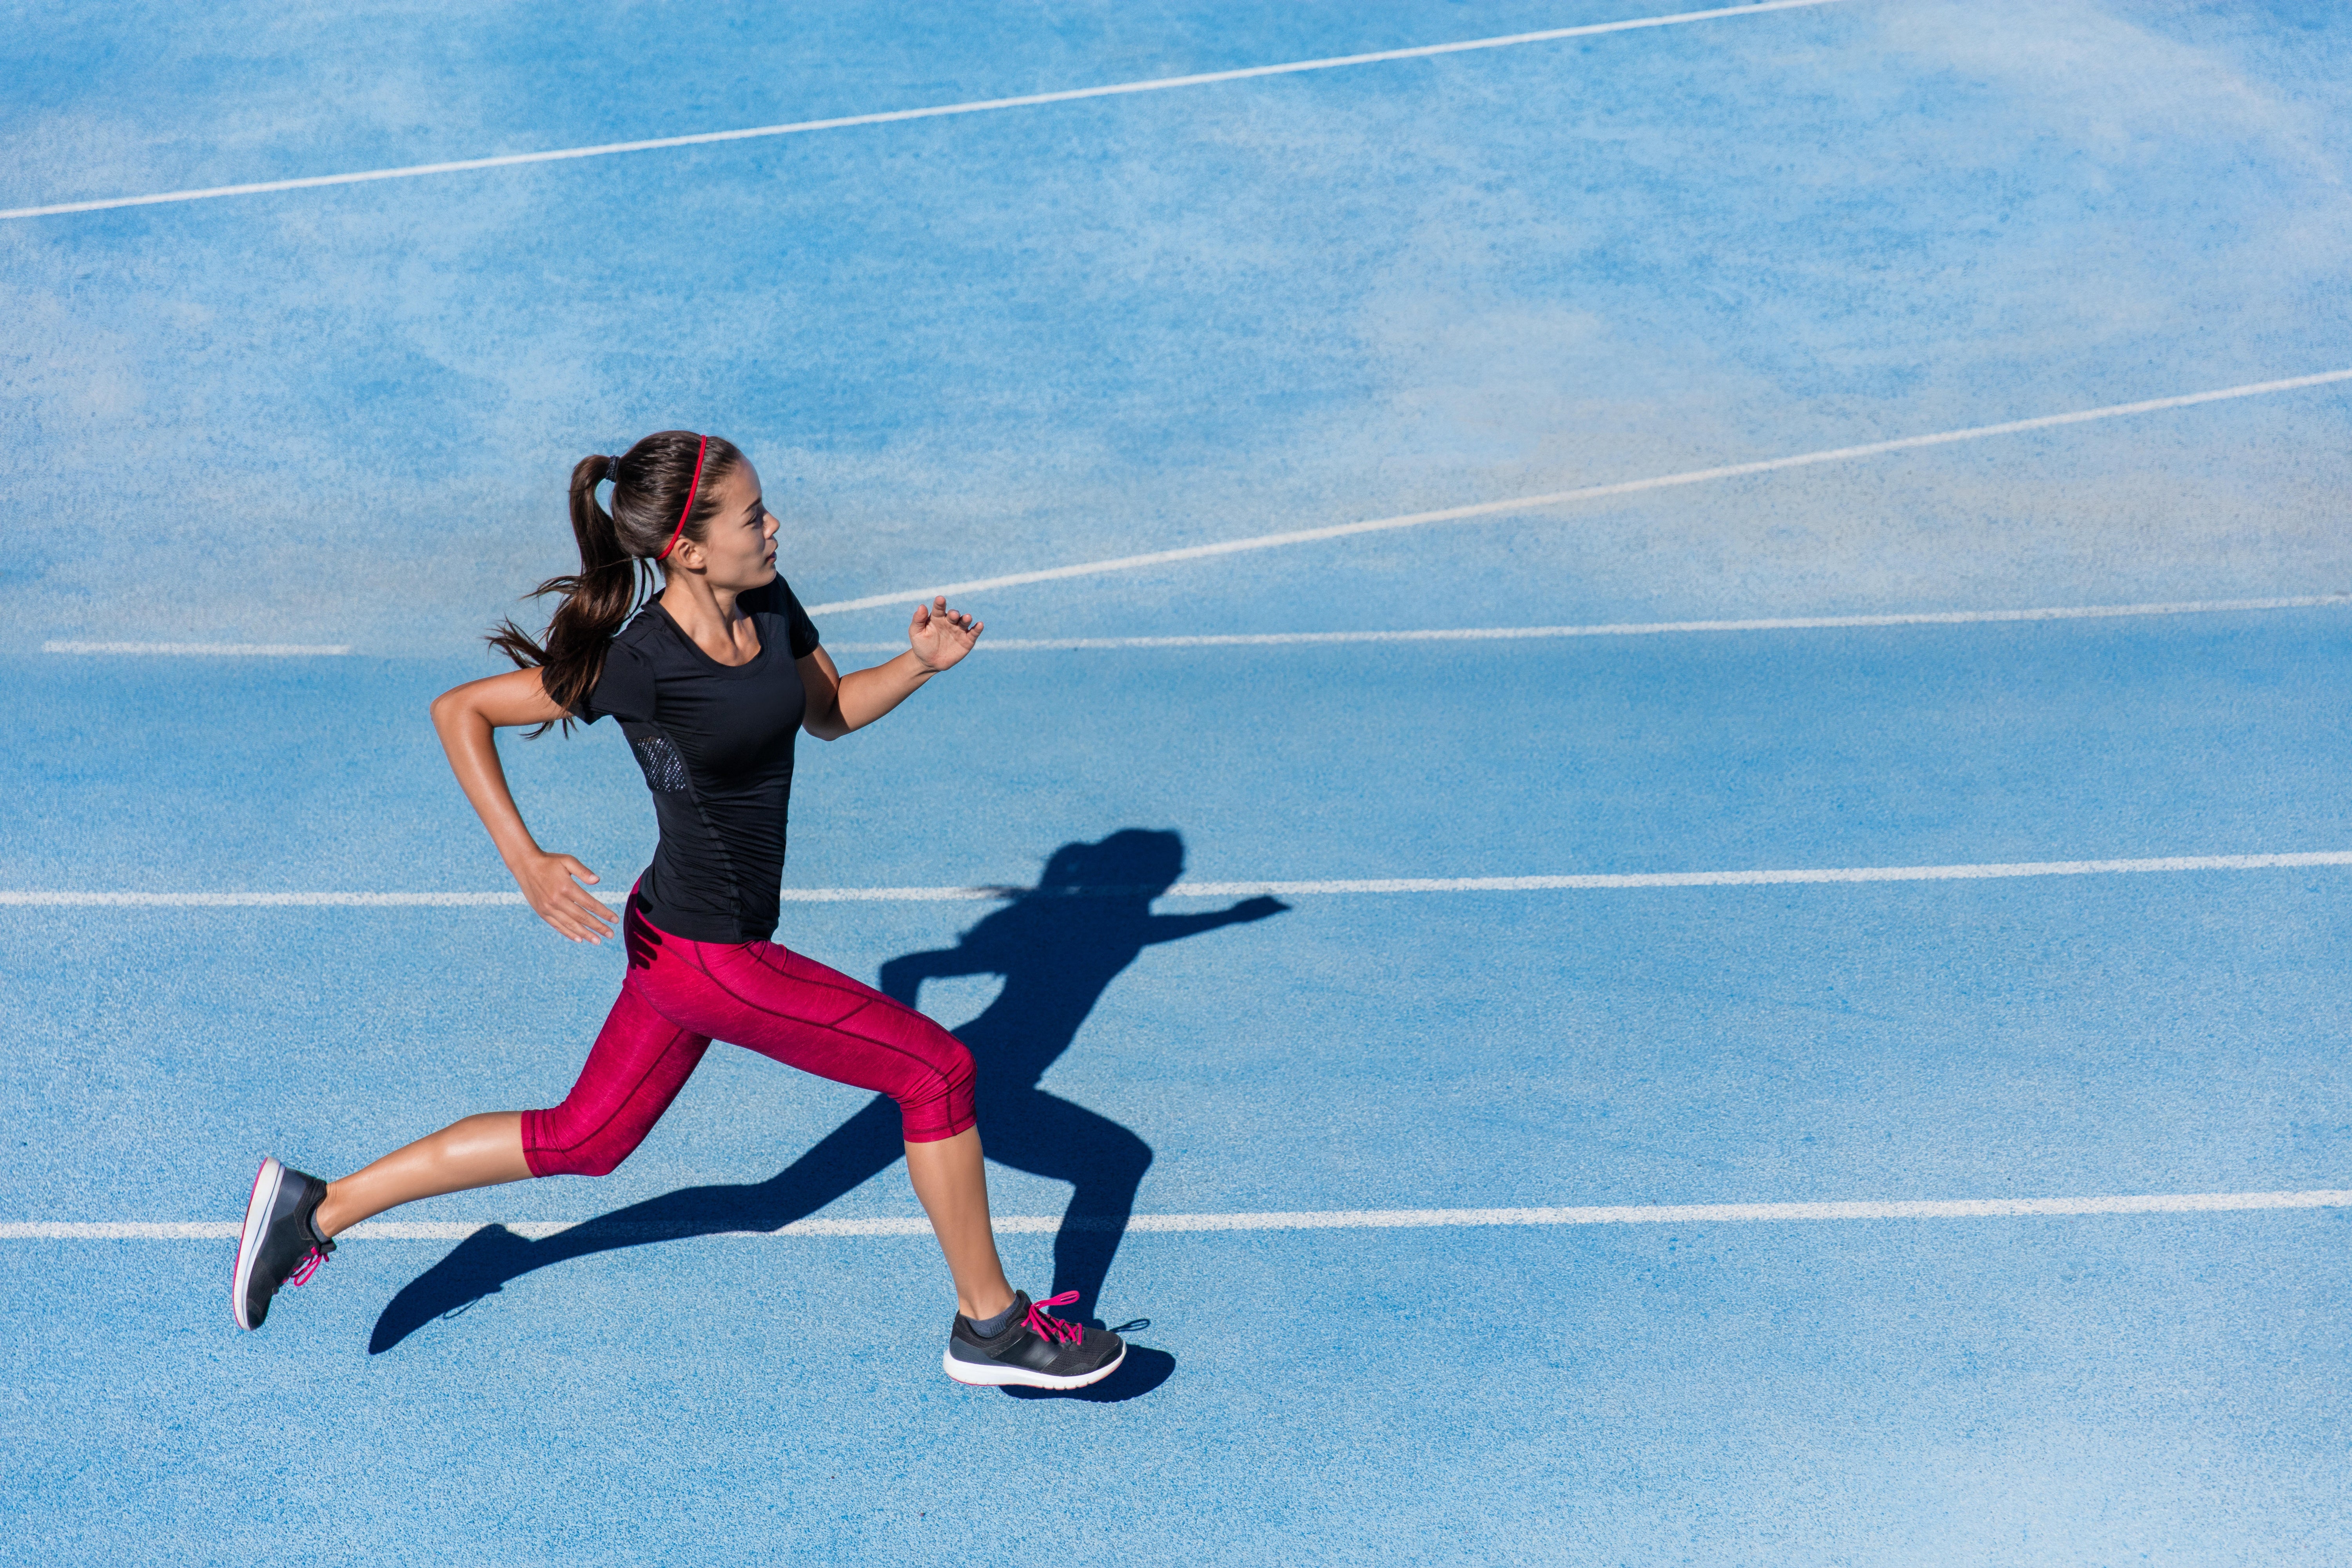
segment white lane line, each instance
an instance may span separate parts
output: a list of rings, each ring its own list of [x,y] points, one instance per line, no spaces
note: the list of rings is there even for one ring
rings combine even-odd
[[[2319,374],[1976,426],[1476,504],[1318,528],[1283,531],[1105,560],[892,592],[808,606],[812,615],[908,605],[936,595],[958,595],[1034,583],[1061,580],[1428,525],[1499,516],[1540,508],[1647,492],[1744,476],[1754,475],[2325,385],[2352,380],[2352,367]]]
[[[0,906],[67,907],[247,908],[305,907],[415,908],[504,906],[525,903],[520,891],[381,892],[353,891],[186,891],[183,892],[0,890]],[[607,902],[618,905],[625,900],[625,894],[597,894]]]
[[[42,643],[43,653],[71,655],[121,655],[222,657],[316,657],[349,655],[351,645],[331,645],[125,642],[52,640]]]
[[[1001,651],[1140,649],[1328,644],[1478,641],[2031,622],[2352,606],[2352,595],[2335,594],[2287,597],[1995,610],[1539,626],[1204,635],[1123,637],[982,638],[977,647]],[[827,644],[835,652],[904,652],[904,641]]]
[[[1218,897],[1640,889],[1705,887],[1995,879],[2078,875],[2237,870],[2352,866],[2352,851],[2313,853],[1928,866],[1439,879],[1394,879],[1353,880],[1178,883],[1167,889],[1167,896]]]
[[[1137,649],[1360,643],[1486,641],[1697,633],[1854,628],[2089,619],[2352,606],[2352,594],[2331,594],[2269,598],[1968,611],[1545,626],[1204,635],[1126,637],[982,638],[980,648],[999,651]],[[84,642],[54,640],[43,643],[42,651],[52,654],[276,657],[349,655],[351,645]],[[827,643],[836,653],[894,653],[905,651],[901,641]]]
[[[1089,1227],[1165,1234],[1280,1230],[1332,1230],[2049,1217],[2283,1211],[2352,1207],[2352,1190],[2312,1190],[1999,1199],[1916,1200],[1556,1207],[1419,1209],[1137,1215],[1118,1228],[1101,1221]],[[683,1238],[695,1236],[878,1237],[929,1236],[929,1223],[918,1215],[866,1219],[803,1219],[772,1231],[707,1231],[687,1225],[614,1222],[365,1222],[345,1233],[352,1239],[457,1241],[497,1223],[520,1237],[541,1240],[587,1223],[602,1233],[632,1239]],[[95,1240],[233,1241],[240,1233],[236,1222],[0,1222],[0,1240]],[[998,1234],[1050,1234],[1064,1228],[1061,1219],[1048,1215],[1000,1215],[992,1222]]]
[[[25,218],[358,184],[784,136],[846,128],[1010,110],[1499,48],[1824,5],[1842,0],[1763,0],[1756,4],[1359,54],[912,109],[723,131],[373,170],[0,210],[0,219]]]
[[[1164,888],[1087,888],[1052,890],[1047,896],[1276,897],[1588,890],[1996,879],[2066,876],[2352,867],[2352,850],[1919,866],[1445,878],[1179,882]],[[0,907],[263,908],[293,907],[412,908],[520,906],[526,902],[519,891],[444,892],[287,891],[130,891],[0,890]],[[782,900],[799,903],[976,901],[1034,895],[1038,889],[1009,886],[781,889]],[[597,891],[593,895],[610,906],[626,902],[624,892]]]

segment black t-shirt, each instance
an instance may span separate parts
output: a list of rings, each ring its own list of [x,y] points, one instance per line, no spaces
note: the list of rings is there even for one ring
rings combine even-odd
[[[778,921],[795,739],[804,713],[805,696],[795,661],[817,649],[820,636],[782,576],[737,600],[758,633],[761,652],[740,667],[724,666],[701,650],[656,602],[646,606],[614,637],[598,681],[574,711],[588,723],[608,715],[617,720],[646,774],[659,821],[659,845],[639,884],[642,912],[656,928],[688,940],[730,943],[769,939]]]

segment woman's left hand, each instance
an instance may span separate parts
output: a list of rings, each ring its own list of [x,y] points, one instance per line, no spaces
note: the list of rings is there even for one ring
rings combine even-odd
[[[929,604],[917,605],[910,622],[909,641],[912,652],[928,671],[934,673],[951,668],[971,650],[983,628],[982,624],[968,615],[949,608],[942,595]]]

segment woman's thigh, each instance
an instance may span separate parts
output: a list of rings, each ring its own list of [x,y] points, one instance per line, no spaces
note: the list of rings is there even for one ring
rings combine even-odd
[[[701,982],[691,999],[665,994],[665,1011],[683,1024],[831,1080],[888,1095],[901,1104],[908,1141],[924,1142],[952,1136],[972,1125],[972,1064],[969,1052],[956,1037],[927,1016],[824,964],[771,942],[730,945],[698,944],[692,956]]]
[[[623,986],[572,1090],[558,1107],[523,1112],[520,1130],[526,1163],[535,1174],[608,1174],[637,1147],[677,1097],[708,1049],[709,1036],[675,1023],[633,986]]]

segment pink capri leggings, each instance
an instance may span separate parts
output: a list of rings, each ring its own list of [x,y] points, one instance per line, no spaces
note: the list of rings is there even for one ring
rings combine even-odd
[[[561,1106],[521,1113],[521,1142],[533,1174],[609,1174],[636,1148],[678,1094],[715,1037],[740,1045],[792,1067],[894,1098],[900,1105],[906,1142],[947,1140],[974,1126],[974,1068],[967,1047],[935,1022],[865,984],[768,942],[705,944],[661,931],[644,920],[634,899],[623,915],[629,969],[621,991],[573,1088]]]

